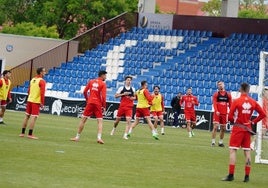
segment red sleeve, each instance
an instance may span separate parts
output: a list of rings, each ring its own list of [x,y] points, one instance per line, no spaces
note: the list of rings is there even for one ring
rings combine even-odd
[[[0,87],[2,87],[3,83],[1,78],[0,81]]]
[[[215,112],[217,112],[218,111],[217,106],[217,97],[218,93],[216,91],[213,96],[213,107]]]
[[[266,117],[266,115],[264,111],[258,103],[256,101],[256,105],[255,109],[258,113],[259,114],[256,118],[251,121],[255,124],[261,120]]]
[[[12,98],[10,89],[8,92],[8,98],[11,99]]]
[[[161,100],[162,111],[164,111],[165,110],[164,105],[164,96],[162,94],[162,102]]]
[[[181,107],[184,101],[184,96],[182,96],[180,102]]]
[[[232,103],[232,98],[231,93],[228,93],[228,97],[229,109],[231,107]]]
[[[83,93],[84,97],[86,100],[87,102],[88,95],[88,91],[90,88],[90,81],[89,81],[84,89]]]
[[[198,98],[196,96],[195,98],[195,105],[198,106],[199,104]]]
[[[105,108],[106,108],[106,99],[107,87],[105,83],[103,81],[103,85],[104,84],[101,92],[102,96],[102,107]]]
[[[144,95],[147,100],[148,100],[149,104],[153,104],[152,103],[153,98],[147,89],[144,90]]]
[[[11,89],[9,89],[8,94],[8,98],[11,99],[12,97],[11,93]],[[9,82],[11,83],[10,80]]]
[[[235,108],[236,104],[236,101],[233,102],[228,115],[228,121],[231,121],[229,122],[234,123],[234,111],[236,107]]]
[[[43,104],[44,106],[45,102],[45,91],[46,83],[43,79],[41,80],[40,80],[39,84],[40,90],[41,104]]]

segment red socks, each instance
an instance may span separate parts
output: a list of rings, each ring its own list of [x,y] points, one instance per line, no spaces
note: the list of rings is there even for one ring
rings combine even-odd
[[[229,174],[234,174],[235,169],[235,165],[229,165]]]
[[[245,169],[245,175],[248,175],[249,176],[251,168],[251,166],[247,166],[246,164]]]

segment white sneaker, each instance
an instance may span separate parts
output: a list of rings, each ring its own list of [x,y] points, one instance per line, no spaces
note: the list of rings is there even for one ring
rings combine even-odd
[[[113,129],[110,134],[112,137],[114,135],[115,131],[114,129]]]
[[[69,140],[77,142],[79,141],[79,137],[74,137]]]
[[[128,140],[128,137],[127,136],[123,136],[123,139]]]

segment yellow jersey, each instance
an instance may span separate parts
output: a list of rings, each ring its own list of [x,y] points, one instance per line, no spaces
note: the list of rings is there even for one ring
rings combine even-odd
[[[146,97],[145,96],[145,92],[148,92],[148,90],[142,89],[138,90],[137,90],[136,94],[138,102],[137,103],[137,108],[146,108],[150,107],[150,106]]]
[[[162,95],[160,93],[157,95],[153,95],[154,99],[153,97],[152,105],[150,109],[150,111],[158,111],[156,112],[160,111],[163,111],[162,106]]]
[[[3,78],[1,78],[2,83],[2,87],[0,89],[0,100],[7,100],[8,94],[11,86],[11,82],[8,78],[8,84],[7,84],[5,79]]]
[[[40,105],[41,101],[41,93],[39,84],[42,79],[41,77],[36,77],[38,78],[33,78],[30,83],[30,92],[28,97],[28,101],[34,103],[39,103]]]

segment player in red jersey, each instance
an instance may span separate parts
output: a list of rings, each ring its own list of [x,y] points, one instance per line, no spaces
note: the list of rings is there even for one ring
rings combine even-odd
[[[131,125],[131,121],[133,112],[133,107],[135,98],[134,96],[135,90],[131,85],[132,77],[130,76],[126,76],[125,79],[125,85],[120,87],[119,88],[116,93],[115,96],[115,98],[117,98],[121,97],[121,99],[117,114],[116,120],[115,120],[113,128],[110,134],[113,135],[114,135],[116,128],[119,123],[121,119],[121,117],[124,117],[125,115],[126,121],[126,125],[125,132],[123,136],[124,139],[128,139],[127,134],[129,129]]]
[[[213,124],[212,137],[212,141],[211,146],[215,146],[215,140],[218,127],[220,126],[220,139],[218,145],[218,146],[223,147],[224,147],[223,140],[225,131],[226,131],[227,116],[228,112],[228,108],[230,108],[232,102],[232,98],[230,93],[225,90],[224,83],[223,81],[217,81],[218,91],[213,94],[213,106],[214,110],[213,117]]]
[[[197,106],[199,105],[199,101],[198,101],[197,97],[192,94],[192,88],[188,88],[187,91],[186,95],[183,95],[180,102],[183,107],[184,105],[184,110],[185,118],[187,125],[187,130],[189,134],[189,137],[195,136],[194,135],[193,129],[196,127],[196,119],[195,106]]]
[[[228,117],[228,120],[232,123],[234,123],[230,137],[229,148],[230,148],[229,161],[229,175],[221,180],[226,181],[233,181],[234,177],[236,158],[237,149],[241,148],[244,150],[245,162],[245,173],[244,182],[249,182],[249,176],[251,168],[251,157],[250,152],[251,150],[250,145],[251,135],[250,130],[252,129],[251,125],[256,123],[266,117],[265,113],[259,104],[255,100],[248,96],[250,88],[249,84],[243,82],[240,87],[241,96],[233,101]],[[258,116],[252,120],[251,119],[252,114],[254,111],[258,112]]]
[[[152,101],[152,105],[150,109],[153,117],[154,119],[154,126],[156,130],[157,128],[158,120],[160,121],[161,133],[163,135],[165,134],[164,127],[164,118],[163,113],[165,109],[164,106],[164,98],[162,94],[160,92],[160,88],[159,86],[155,86],[153,87],[154,93],[152,95],[153,99]]]
[[[4,70],[2,74],[3,76],[0,80],[0,109],[1,107],[0,116],[0,124],[5,124],[3,120],[4,115],[5,113],[6,107],[8,103],[12,102],[11,93],[10,94],[11,83],[10,79],[11,75],[11,71],[9,70]]]
[[[135,120],[129,129],[128,133],[128,137],[130,137],[133,128],[134,128],[139,124],[140,118],[145,118],[148,124],[150,129],[151,129],[153,138],[157,139],[156,140],[160,139],[158,138],[158,134],[151,121],[149,108],[152,104],[152,101],[153,99],[149,92],[147,88],[148,86],[146,81],[142,81],[141,83],[141,87],[140,89],[136,91],[135,96],[137,99],[136,114],[136,118]]]
[[[30,81],[30,85],[28,89],[28,97],[25,115],[25,117],[23,121],[21,134],[19,136],[24,138],[27,125],[30,118],[31,116],[31,120],[29,126],[28,138],[33,139],[37,139],[39,138],[33,135],[33,131],[37,118],[38,117],[40,112],[40,107],[41,109],[44,107],[45,97],[45,91],[46,83],[44,79],[43,78],[46,73],[46,72],[45,68],[41,67],[37,69],[37,76],[36,76]]]
[[[76,137],[72,138],[71,137],[71,141],[79,141],[80,137],[87,119],[94,115],[96,117],[98,126],[97,143],[102,144],[104,144],[104,142],[101,137],[102,137],[103,121],[103,113],[105,112],[106,108],[106,84],[104,81],[106,80],[106,76],[107,72],[102,70],[98,73],[99,78],[94,79],[90,80],[85,88],[83,93],[86,100],[86,106],[79,124],[77,133]]]

